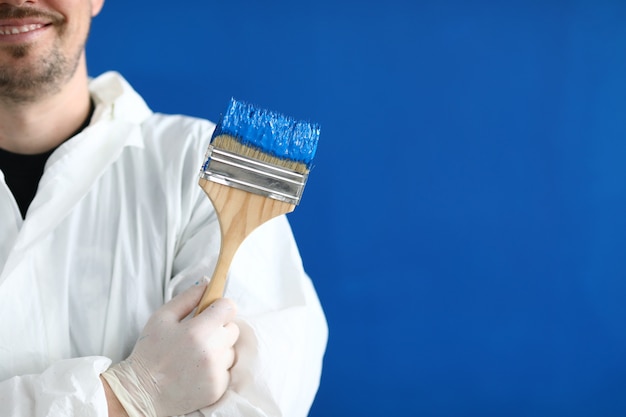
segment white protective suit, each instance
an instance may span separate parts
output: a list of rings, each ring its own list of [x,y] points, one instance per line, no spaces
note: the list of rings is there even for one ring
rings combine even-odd
[[[99,374],[128,355],[149,316],[166,301],[206,275],[211,275],[219,248],[219,226],[210,201],[196,182],[214,124],[201,119],[152,113],[141,98],[118,73],[109,72],[89,82],[96,108],[89,127],[60,146],[50,157],[24,222],[2,175],[0,177],[0,416],[26,417],[43,416],[107,416],[107,406]],[[305,272],[286,217],[282,216],[262,225],[243,243],[232,264],[226,296],[236,301],[241,335],[237,345],[238,362],[232,370],[231,386],[219,402],[201,412],[206,416],[305,416],[317,391],[327,336],[327,325],[314,288]]]

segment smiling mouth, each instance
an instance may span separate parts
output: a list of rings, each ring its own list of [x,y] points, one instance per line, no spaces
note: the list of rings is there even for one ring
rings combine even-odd
[[[0,35],[14,35],[26,33],[39,29],[45,26],[44,24],[25,24],[27,25],[13,26],[0,26]]]

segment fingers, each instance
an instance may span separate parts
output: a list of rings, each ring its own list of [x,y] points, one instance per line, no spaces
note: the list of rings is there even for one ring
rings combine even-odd
[[[125,361],[132,369],[134,375],[139,375],[143,378],[140,382],[141,388],[146,395],[154,399],[155,406],[159,411],[156,415],[180,415],[213,403],[219,399],[228,387],[230,376],[230,370],[237,360],[235,349],[235,345],[240,333],[239,327],[234,321],[237,311],[237,306],[233,301],[223,298],[218,299],[201,313],[191,318],[191,313],[197,306],[206,288],[206,284],[193,286],[172,299],[151,316],[131,354],[131,360]],[[179,408],[185,403],[184,409]]]
[[[236,349],[232,347],[223,352],[220,358],[221,367],[218,367],[222,370],[219,372],[220,378],[214,378],[214,387],[218,393],[216,396],[218,398],[222,396],[227,389],[229,385],[231,378],[231,371],[237,360]]]
[[[228,322],[224,327],[225,337],[229,344],[232,346],[235,344],[238,339],[240,334],[240,330],[238,325],[237,324],[233,322]]]
[[[189,315],[198,304],[206,288],[206,283],[203,284],[195,285],[181,293],[165,304],[161,308],[161,312],[172,316],[175,320],[179,321]]]
[[[225,298],[220,298],[215,301],[195,318],[201,318],[205,319],[209,318],[214,321],[220,323],[224,325],[231,322],[235,317],[237,313],[237,309],[236,305],[232,300]]]
[[[225,369],[229,371],[235,365],[236,361],[236,352],[234,348],[230,348],[225,356]]]

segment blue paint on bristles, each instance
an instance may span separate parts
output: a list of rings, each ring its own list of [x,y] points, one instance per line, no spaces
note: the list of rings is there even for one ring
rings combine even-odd
[[[320,129],[319,125],[297,120],[279,113],[256,107],[250,104],[231,99],[228,107],[215,128],[200,175],[202,180],[206,180],[294,205],[298,205],[307,180],[312,160],[316,152]]]
[[[308,171],[315,155],[320,133],[320,126],[315,123],[300,121],[280,113],[267,110],[232,98],[224,114],[216,127],[213,138],[225,135],[235,138],[241,145],[255,149],[278,159],[280,163],[285,160],[304,165]]]

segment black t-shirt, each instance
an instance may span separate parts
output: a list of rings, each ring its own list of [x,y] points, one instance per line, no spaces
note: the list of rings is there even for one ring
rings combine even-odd
[[[7,185],[12,192],[18,204],[22,217],[25,217],[28,208],[34,197],[47,160],[56,148],[44,153],[31,155],[18,154],[0,149],[0,169],[4,174]],[[92,99],[89,114],[83,124],[69,137],[73,137],[89,125],[95,107]]]
[[[17,154],[0,149],[0,169],[3,171],[7,185],[12,192],[16,200],[23,217],[25,217],[27,209],[35,195],[39,180],[43,172],[44,166],[48,158],[54,149],[42,154],[29,155]]]

